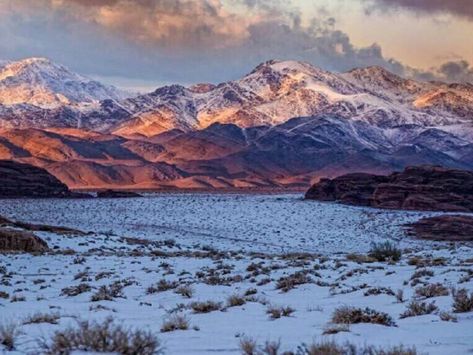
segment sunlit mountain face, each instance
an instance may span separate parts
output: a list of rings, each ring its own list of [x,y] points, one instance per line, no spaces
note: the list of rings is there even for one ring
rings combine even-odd
[[[101,188],[105,187],[144,188],[182,187],[186,188],[281,187],[299,188],[318,178],[358,170],[373,172],[387,172],[414,164],[436,164],[460,168],[473,168],[472,141],[473,87],[469,84],[454,84],[406,79],[378,66],[354,69],[343,73],[326,71],[304,62],[271,60],[260,64],[242,78],[218,84],[176,85],[163,86],[149,93],[140,95],[124,92],[74,73],[65,67],[43,58],[31,58],[2,64],[0,120],[1,124],[0,159],[11,159],[43,167],[73,188]]]

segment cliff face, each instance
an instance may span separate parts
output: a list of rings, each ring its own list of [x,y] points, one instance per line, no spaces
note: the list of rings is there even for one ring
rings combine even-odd
[[[44,197],[72,197],[74,194],[69,191],[68,187],[44,169],[11,161],[0,160],[0,198],[8,198],[31,197],[35,198]]]
[[[347,204],[392,209],[446,211],[473,212],[473,172],[469,171],[450,169],[434,166],[417,166],[407,168],[402,172],[384,176],[365,174],[350,174],[341,176],[331,180],[325,179],[314,185],[307,192],[305,198],[323,201],[336,201]]]

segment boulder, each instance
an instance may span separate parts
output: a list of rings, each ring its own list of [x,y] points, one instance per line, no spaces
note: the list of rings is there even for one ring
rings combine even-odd
[[[407,224],[407,234],[421,239],[441,241],[473,241],[473,216],[459,215],[442,215],[433,217],[423,218],[415,223]]]
[[[32,233],[24,231],[15,230],[8,228],[0,228],[0,252],[6,251],[11,252],[11,251],[24,252],[44,252],[49,250],[48,245],[46,242]]]
[[[134,192],[126,191],[106,190],[105,191],[101,191],[97,192],[97,197],[100,198],[132,198],[141,197],[143,196],[139,194]]]
[[[323,179],[309,189],[305,195],[306,199],[313,199],[323,201],[336,201],[347,204],[390,209],[415,210],[449,211],[458,212],[473,212],[473,171],[468,171],[451,169],[435,166],[416,166],[407,168],[402,172],[397,172],[387,176],[367,174],[350,174],[341,176],[331,180]]]

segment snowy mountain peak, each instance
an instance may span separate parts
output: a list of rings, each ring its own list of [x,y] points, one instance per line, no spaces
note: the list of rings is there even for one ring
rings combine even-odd
[[[44,108],[58,107],[63,105],[87,102],[95,102],[100,100],[111,99],[116,100],[123,99],[126,95],[117,89],[112,87],[108,87],[88,78],[75,73],[63,66],[55,63],[46,58],[40,57],[35,57],[6,63],[0,67],[0,104],[7,105],[29,104]]]

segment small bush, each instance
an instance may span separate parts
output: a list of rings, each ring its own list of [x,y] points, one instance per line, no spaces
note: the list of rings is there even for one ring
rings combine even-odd
[[[11,323],[7,324],[1,324],[0,327],[0,344],[4,346],[6,350],[11,351],[15,349],[15,344],[16,338],[19,334],[19,332],[16,324],[14,323]]]
[[[433,303],[435,302],[430,303],[414,301],[411,301],[407,306],[405,311],[400,315],[400,318],[405,318],[419,316],[423,315],[430,314],[438,310],[438,307]]]
[[[342,332],[349,332],[350,330],[348,325],[346,324],[327,324],[324,328],[323,335],[331,335],[336,334]]]
[[[154,285],[149,286],[147,289],[147,294],[152,294],[162,292],[169,290],[174,289],[178,287],[178,283],[175,281],[168,281],[165,279],[161,279],[159,282]]]
[[[395,323],[391,317],[387,313],[379,312],[375,310],[368,308],[362,309],[353,307],[343,306],[335,310],[332,316],[332,322],[335,323],[346,324],[369,323],[378,324],[388,326],[395,326]]]
[[[10,297],[8,293],[3,291],[0,291],[0,298],[4,299],[8,299]]]
[[[468,291],[465,289],[461,289],[459,290],[454,292],[453,295],[453,311],[456,313],[461,313],[473,311],[473,291],[468,297]]]
[[[236,294],[229,296],[227,299],[227,307],[235,307],[244,305],[246,302],[246,301],[242,296]]]
[[[282,317],[288,317],[295,311],[292,307],[288,306],[283,307],[281,306],[274,306],[270,305],[267,309],[266,312],[270,317],[272,319],[278,319]]]
[[[76,296],[83,293],[91,291],[92,287],[86,283],[82,283],[76,286],[72,286],[64,288],[61,291],[61,295],[64,295],[70,297]]]
[[[282,277],[278,280],[276,285],[276,289],[279,289],[284,292],[288,292],[290,290],[294,289],[296,286],[309,283],[311,282],[311,278],[306,274],[308,273],[301,271],[300,271],[288,276]]]
[[[458,322],[457,317],[448,312],[440,312],[439,316],[442,321]]]
[[[182,297],[189,298],[189,299],[193,297],[194,291],[191,285],[182,285],[178,287],[177,287],[174,292],[177,294],[181,295]]]
[[[439,283],[435,283],[437,284],[430,284],[423,286],[421,286],[415,289],[415,293],[417,297],[432,298],[432,297],[447,296],[449,295],[449,291],[446,287]]]
[[[164,321],[162,326],[161,328],[161,332],[169,332],[179,330],[188,330],[189,328],[189,321],[185,316],[177,314],[173,315],[168,319]]]
[[[114,298],[123,297],[122,288],[123,290],[123,286],[120,282],[116,282],[108,286],[102,285],[96,293],[91,296],[91,302],[106,301],[113,301]]]
[[[417,279],[423,277],[430,277],[434,276],[434,272],[432,270],[426,269],[421,269],[414,272],[415,273],[411,276],[411,280]]]
[[[10,298],[10,302],[22,302],[26,301],[26,297],[22,295],[16,294],[15,294]]]
[[[72,328],[72,327],[62,331],[58,331],[54,334],[50,343],[43,342],[43,348],[46,354],[68,354],[75,351],[80,352],[117,353],[125,355],[144,354],[142,355],[162,354],[162,349],[160,346],[160,341],[152,333],[139,330],[133,330],[126,329],[119,325],[114,324],[112,318],[107,318],[103,323],[99,323],[86,321],[78,321],[78,327]]]
[[[401,250],[396,247],[393,243],[387,241],[383,243],[373,243],[369,252],[368,256],[375,259],[380,262],[389,261],[399,261],[402,254]]]
[[[36,324],[41,323],[58,324],[58,320],[61,318],[59,314],[55,313],[42,313],[38,312],[28,317],[23,323],[24,324]]]
[[[257,355],[257,342],[253,339],[245,336],[240,339],[239,346],[242,353],[242,355]]]
[[[220,310],[222,308],[222,304],[219,302],[209,301],[205,301],[207,302],[191,302],[190,306],[194,313],[207,313]]]

